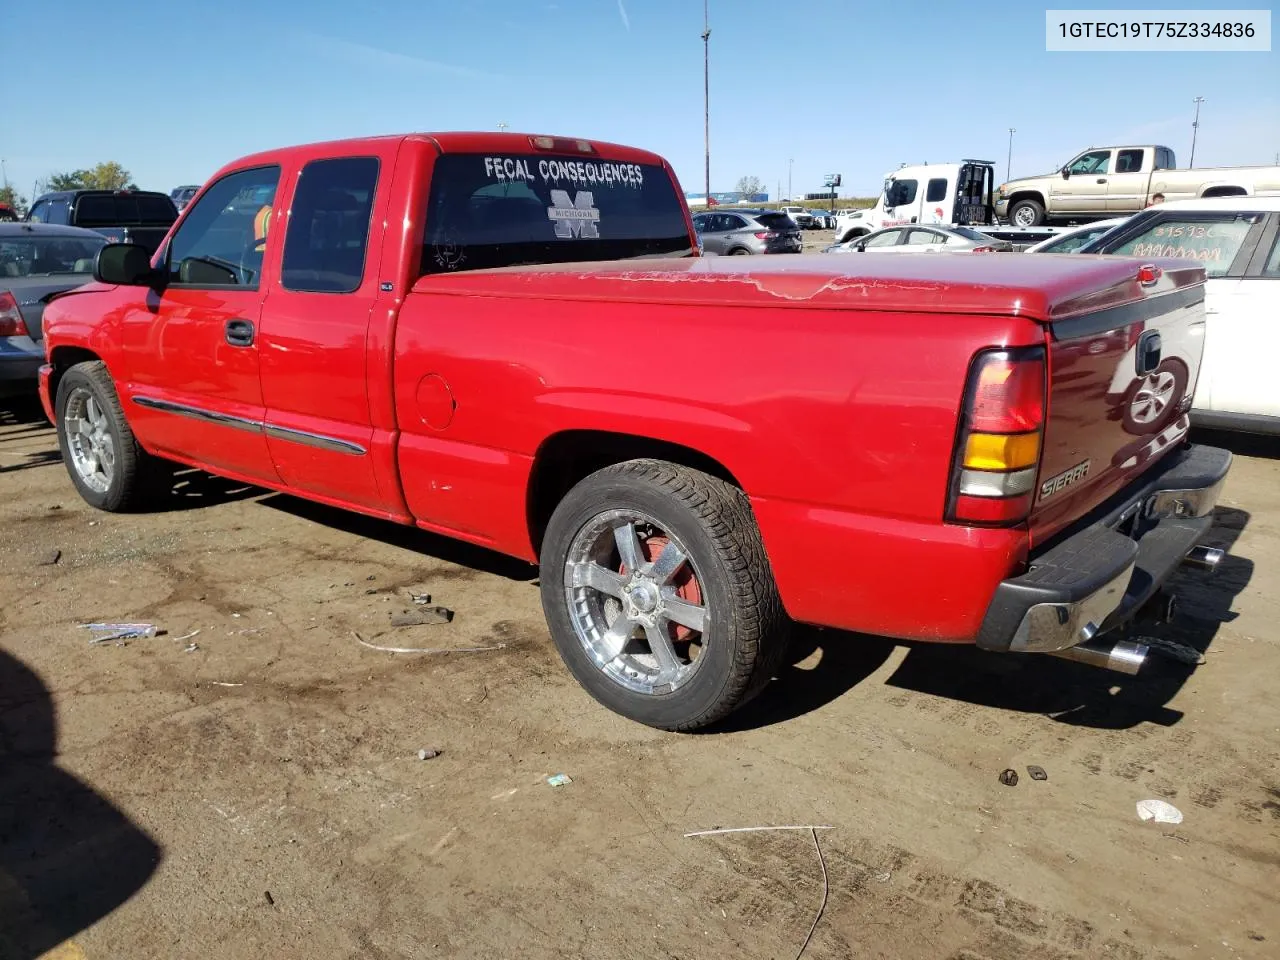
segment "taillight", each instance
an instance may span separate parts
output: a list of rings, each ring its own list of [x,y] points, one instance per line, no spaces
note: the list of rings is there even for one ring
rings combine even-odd
[[[776,239],[779,235],[775,232],[769,231],[767,232],[758,232],[754,233],[754,238],[762,240],[771,240]]]
[[[970,370],[955,451],[946,517],[947,521],[979,525],[1008,526],[1022,522],[1030,514],[1041,453],[1045,414],[1046,358],[1044,348],[1002,349],[979,353]]]
[[[16,301],[11,293],[7,291],[0,291],[0,337],[27,336],[28,332]]]
[[[997,247],[991,246],[980,246],[972,248],[972,253],[983,253],[996,252]]]

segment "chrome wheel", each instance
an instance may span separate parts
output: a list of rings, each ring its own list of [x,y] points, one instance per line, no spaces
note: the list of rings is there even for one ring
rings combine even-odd
[[[1022,206],[1017,209],[1014,214],[1013,221],[1016,226],[1025,228],[1033,225],[1036,217],[1035,212],[1030,206]]]
[[[669,693],[691,680],[703,659],[703,639],[710,625],[710,613],[700,580],[684,545],[652,518],[632,510],[612,510],[594,516],[580,528],[570,544],[564,574],[564,588],[573,631],[594,664],[611,680],[629,690],[646,694]]]
[[[77,387],[72,391],[65,404],[63,420],[70,461],[83,483],[96,493],[106,493],[112,484],[116,469],[116,449],[107,414],[91,391],[83,387]]]
[[[1137,390],[1130,405],[1130,416],[1133,422],[1140,424],[1153,423],[1163,415],[1173,400],[1177,384],[1176,378],[1170,371],[1161,371],[1147,376]]]

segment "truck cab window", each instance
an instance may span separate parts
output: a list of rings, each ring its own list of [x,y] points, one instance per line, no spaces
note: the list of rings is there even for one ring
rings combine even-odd
[[[912,180],[896,180],[892,182],[890,192],[886,198],[886,207],[891,207],[913,203],[917,197],[918,181]]]
[[[1109,173],[1111,150],[1102,150],[1085,153],[1072,162],[1068,170],[1072,175],[1087,174],[1104,174]]]
[[[191,209],[169,245],[168,254],[169,284],[181,286],[234,286],[257,290],[280,170],[278,166],[271,166],[239,171],[227,175],[212,185]]]
[[[50,205],[48,201],[42,201],[33,205],[28,215],[28,219],[33,222],[48,222]]]
[[[379,161],[372,157],[353,157],[313,161],[303,168],[292,202],[283,255],[281,282],[286,289],[309,292],[348,293],[359,288],[363,279],[373,203],[379,171]]]
[[[944,178],[935,178],[928,181],[926,199],[926,203],[935,203],[942,202],[946,197],[948,186],[948,180]]]
[[[1137,172],[1142,171],[1144,149],[1123,149],[1118,151],[1116,173]]]

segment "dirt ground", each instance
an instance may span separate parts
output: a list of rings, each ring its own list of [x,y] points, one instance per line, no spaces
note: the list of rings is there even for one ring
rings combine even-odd
[[[53,432],[33,408],[0,414],[0,958],[109,958],[741,958],[794,957],[812,924],[828,877],[829,895],[806,958],[1094,959],[1275,957],[1280,954],[1280,697],[1280,445],[1227,439],[1238,455],[1212,539],[1231,551],[1215,578],[1181,576],[1186,621],[1170,635],[1208,651],[1198,669],[1160,662],[1136,679],[1048,658],[999,656],[807,630],[789,665],[753,706],[713,733],[675,736],[637,726],[599,708],[563,670],[543,624],[533,569],[475,549],[192,473],[176,474],[173,493],[146,515],[97,514],[78,500],[59,460]],[[412,607],[406,592],[425,592],[457,613],[452,624],[391,629],[390,613]],[[165,635],[97,646],[77,624],[97,620],[154,621]],[[683,833],[722,826],[820,824],[821,864],[809,832],[745,833],[686,839]],[[502,647],[490,652],[430,656],[385,654],[360,647],[352,631],[375,644]],[[1179,827],[1139,822],[1135,802],[1163,797],[1186,814]],[[1006,766],[1022,774],[1014,788],[997,781]],[[1027,764],[1044,766],[1048,781],[1032,781]]]

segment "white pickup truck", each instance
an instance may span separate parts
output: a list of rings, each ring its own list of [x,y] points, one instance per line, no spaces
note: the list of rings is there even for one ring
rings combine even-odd
[[[883,189],[874,206],[866,209],[841,211],[835,221],[835,241],[842,243],[884,228],[912,224],[973,227],[983,233],[1014,244],[1014,249],[1021,249],[1059,233],[1063,228],[1045,227],[1003,227],[997,223],[993,201],[994,166],[990,161],[964,160],[956,163],[905,165],[885,176]]]
[[[1152,199],[1175,200],[1198,198],[1280,195],[1280,166],[1177,169],[1174,151],[1161,145],[1090,147],[1053,173],[1008,181],[995,192],[995,214],[1016,227],[1032,228],[1054,220],[1104,218],[1136,212],[1146,207]]]

